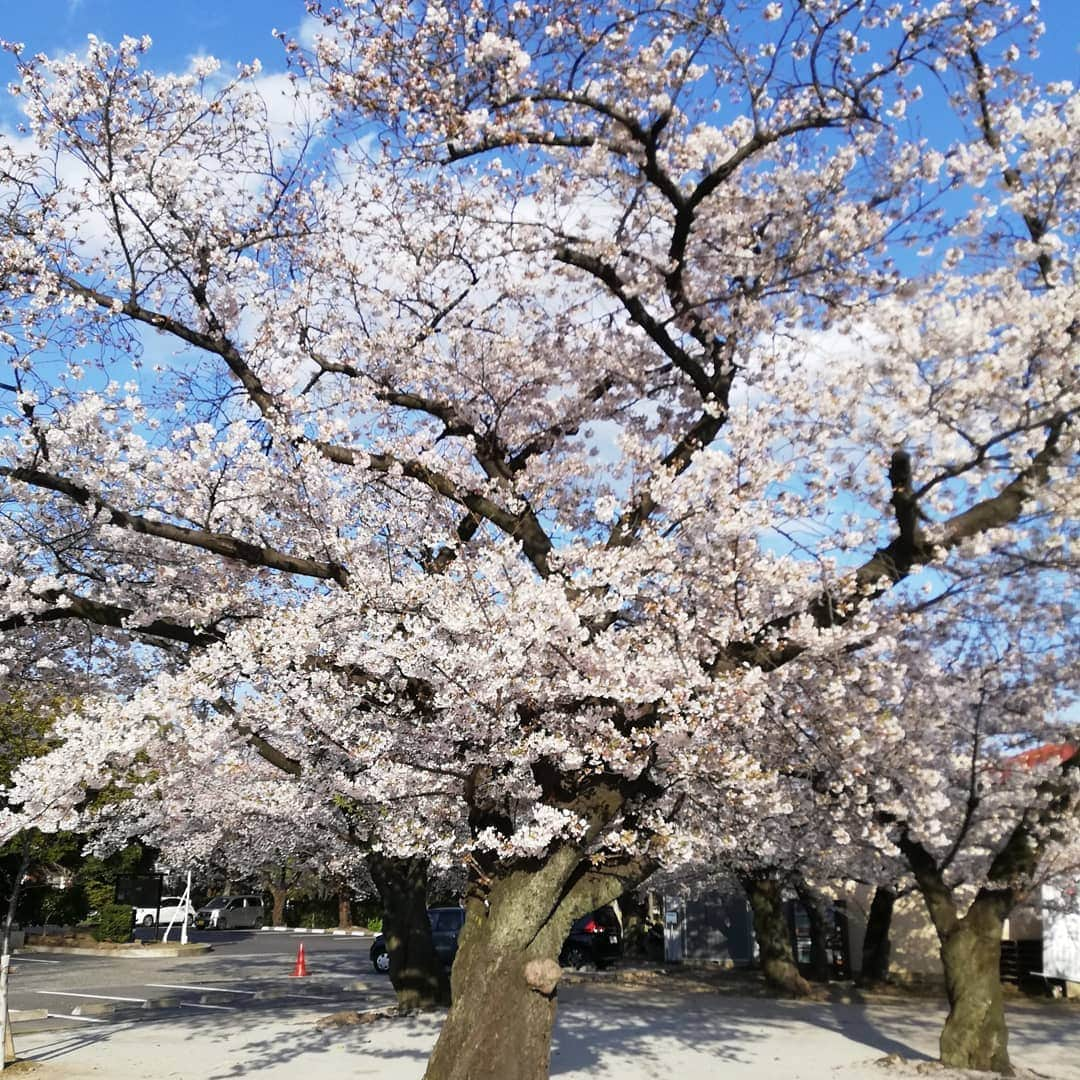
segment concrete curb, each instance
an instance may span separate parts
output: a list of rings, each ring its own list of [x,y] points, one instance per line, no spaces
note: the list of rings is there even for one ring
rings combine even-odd
[[[257,932],[304,934],[359,937],[363,938],[376,936],[375,932],[366,930],[349,930],[297,927],[271,926],[267,925],[260,928],[256,928]]]
[[[45,1007],[38,1009],[27,1009],[21,1010],[13,1009],[9,1011],[9,1019],[12,1024],[16,1023],[33,1021],[46,1019],[48,1011]]]
[[[165,946],[145,945],[128,949],[99,949],[83,947],[50,946],[38,945],[25,945],[15,952],[16,957],[20,954],[49,954],[104,957],[118,959],[147,959],[176,958],[204,954],[212,949],[212,943],[190,943],[186,945]]]

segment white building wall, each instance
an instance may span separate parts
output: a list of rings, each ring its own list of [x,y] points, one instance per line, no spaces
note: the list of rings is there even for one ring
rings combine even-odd
[[[1050,886],[1044,886],[1042,891],[1043,953],[1043,972],[1048,977],[1080,983],[1080,916],[1075,889],[1072,896],[1065,895],[1064,890]]]

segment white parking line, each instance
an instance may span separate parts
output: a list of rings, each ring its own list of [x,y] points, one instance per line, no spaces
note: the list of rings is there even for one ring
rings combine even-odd
[[[89,1023],[108,1023],[103,1019],[95,1018],[72,1014],[64,1014],[46,1013],[47,1018],[52,1018],[70,1020]]]
[[[248,990],[240,990],[210,986],[206,986],[179,984],[143,984],[146,986],[153,988],[181,989],[186,990],[225,993],[250,995],[255,996],[257,992]]]
[[[180,1002],[180,1007],[200,1008],[205,1009],[231,1011],[237,1011],[235,1007],[208,1004],[204,1003],[184,1002]]]
[[[332,997],[295,993],[275,993],[275,998],[280,998],[284,997],[323,1002],[334,1001],[338,1001],[338,997]]]
[[[83,993],[69,992],[64,992],[52,990],[36,990],[37,993],[46,995],[71,997],[88,999],[114,1001],[131,1002],[145,1004],[147,999],[143,998],[125,997]]]
[[[50,960],[46,960],[28,957],[27,957],[17,953],[12,956],[12,963],[21,963],[23,962],[49,964],[60,964],[62,961]]]
[[[265,928],[267,932],[278,932],[282,933],[287,932],[293,935],[328,934],[340,936],[346,936],[360,938],[368,938],[376,936],[373,932],[363,931],[314,930],[307,928],[293,928],[276,927],[272,928]]]

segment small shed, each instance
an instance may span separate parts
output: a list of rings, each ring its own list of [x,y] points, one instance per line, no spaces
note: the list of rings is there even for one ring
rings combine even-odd
[[[665,926],[665,961],[669,963],[690,962],[708,962],[739,966],[752,964],[754,957],[754,941],[750,908],[743,896],[714,893],[691,899],[669,896],[664,898]]]

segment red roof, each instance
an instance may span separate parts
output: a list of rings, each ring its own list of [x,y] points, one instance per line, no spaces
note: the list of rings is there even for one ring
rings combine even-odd
[[[1063,743],[1061,744],[1046,744],[1016,755],[1009,759],[1010,766],[1014,763],[1030,768],[1056,760],[1058,764],[1064,764],[1077,754],[1078,748],[1075,744]]]

